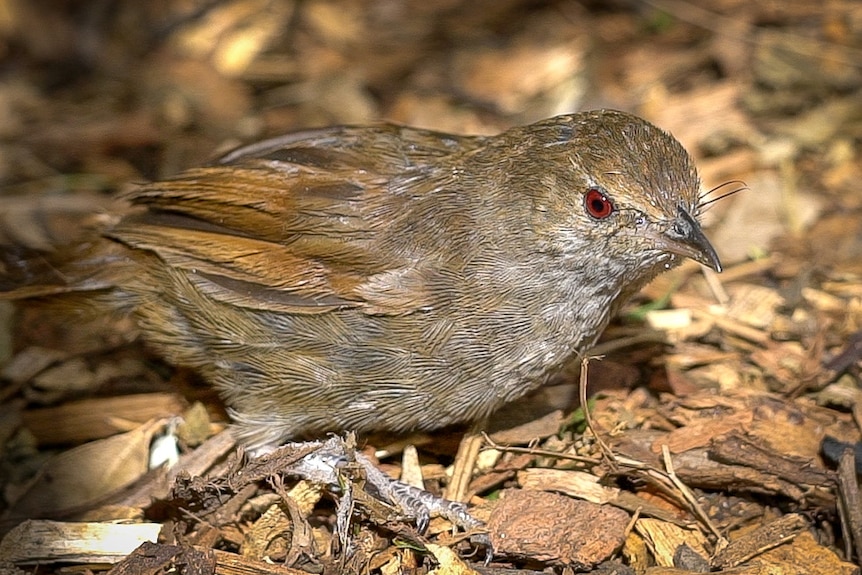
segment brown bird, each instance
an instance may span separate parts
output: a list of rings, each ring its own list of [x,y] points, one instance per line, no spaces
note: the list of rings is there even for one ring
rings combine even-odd
[[[541,385],[574,353],[588,350],[624,301],[658,273],[688,257],[719,271],[719,259],[699,226],[700,184],[691,157],[673,137],[641,119],[618,111],[595,111],[557,117],[488,137],[464,137],[391,125],[328,128],[300,132],[242,147],[211,165],[136,189],[128,198],[137,208],[104,231],[104,237],[46,257],[60,273],[34,273],[33,259],[7,248],[3,284],[9,298],[79,290],[99,291],[111,307],[133,313],[149,345],[175,364],[195,368],[218,389],[231,410],[238,439],[250,448],[269,448],[291,438],[318,436],[331,431],[425,430],[482,417]]]

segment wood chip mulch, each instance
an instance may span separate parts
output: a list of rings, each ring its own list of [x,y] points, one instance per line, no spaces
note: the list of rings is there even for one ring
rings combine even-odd
[[[691,262],[657,279],[627,306],[584,366],[576,361],[549,386],[503,411],[483,428],[403,436],[342,437],[345,455],[334,484],[296,474],[296,464],[316,448],[282,448],[263,461],[250,459],[234,445],[220,400],[192,373],[166,365],[146,351],[128,320],[79,317],[70,310],[0,303],[0,573],[222,574],[279,573],[609,573],[859,574],[862,563],[862,388],[862,5],[852,0],[767,2],[657,0],[643,3],[504,0],[273,0],[65,2],[0,2],[0,244],[12,229],[33,229],[28,241],[51,246],[110,210],[111,193],[197,165],[240,143],[309,126],[391,121],[448,131],[486,134],[556,114],[601,107],[632,110],[675,134],[697,159],[706,190],[739,180],[747,189],[714,202],[704,221],[727,269],[719,276]],[[352,455],[358,453],[392,478],[465,503],[481,528],[458,528],[448,519],[433,516],[424,531],[372,487]]]

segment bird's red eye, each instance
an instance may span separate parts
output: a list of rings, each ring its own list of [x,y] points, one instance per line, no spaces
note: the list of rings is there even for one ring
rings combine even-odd
[[[596,219],[604,219],[610,216],[614,211],[614,205],[601,188],[595,187],[591,187],[587,192],[585,196],[585,209],[590,216]]]

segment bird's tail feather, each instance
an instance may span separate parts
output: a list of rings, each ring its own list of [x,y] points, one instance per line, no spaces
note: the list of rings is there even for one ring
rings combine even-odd
[[[128,207],[102,194],[41,194],[22,196],[5,196],[0,207],[0,299],[23,299],[112,289],[127,263],[127,250],[121,245],[107,239],[102,235],[123,213],[128,211]]]

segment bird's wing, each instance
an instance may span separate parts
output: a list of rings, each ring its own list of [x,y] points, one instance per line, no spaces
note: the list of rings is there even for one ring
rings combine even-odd
[[[294,313],[318,313],[339,307],[360,306],[370,313],[405,314],[430,305],[426,279],[434,272],[432,262],[402,252],[391,242],[380,242],[387,225],[409,211],[413,203],[438,189],[442,177],[435,160],[479,146],[479,138],[459,138],[394,126],[374,128],[333,128],[299,133],[241,148],[210,167],[192,170],[170,180],[144,186],[130,193],[129,200],[146,209],[123,220],[107,234],[130,246],[156,253],[169,267],[182,271],[211,298],[246,307]]]

